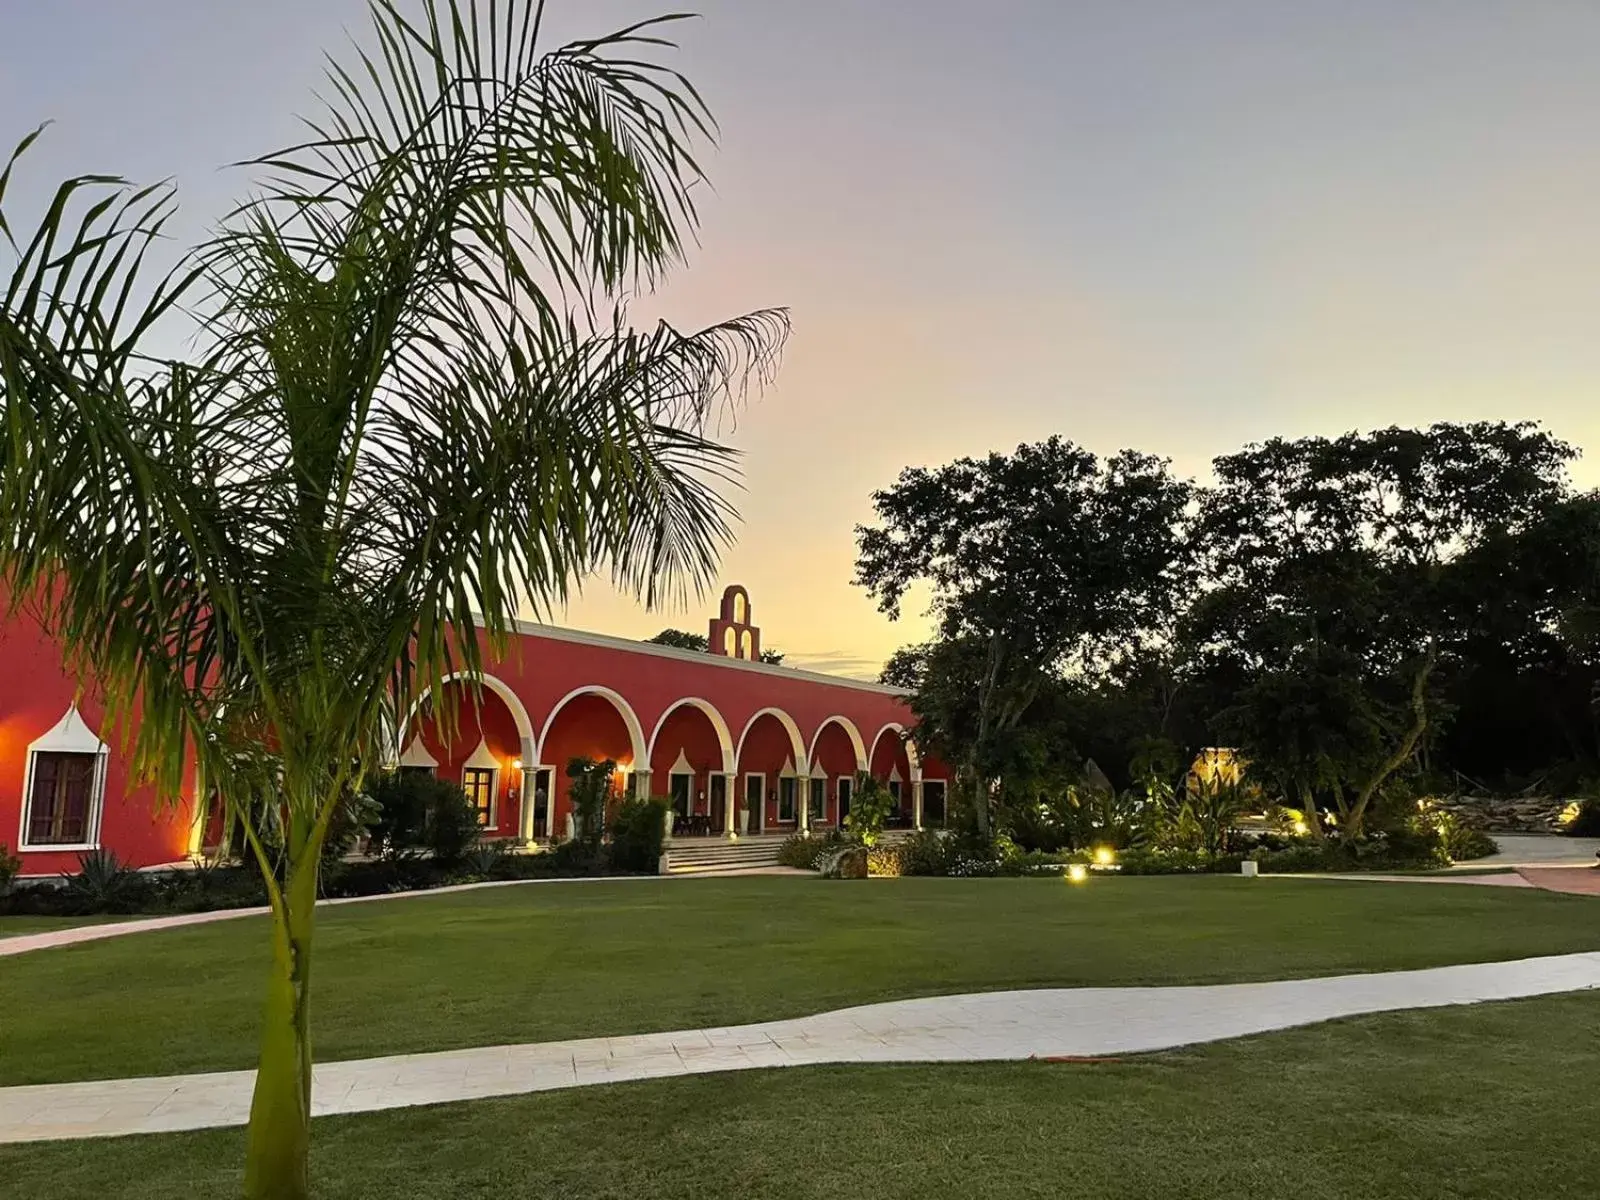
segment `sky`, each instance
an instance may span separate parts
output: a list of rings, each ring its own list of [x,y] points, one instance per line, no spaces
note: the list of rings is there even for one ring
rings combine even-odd
[[[1253,440],[1444,420],[1534,418],[1593,455],[1573,469],[1580,485],[1600,486],[1600,10],[1591,0],[925,0],[705,0],[673,60],[702,90],[721,124],[697,252],[651,304],[686,326],[772,305],[790,306],[795,328],[779,377],[726,434],[744,453],[738,541],[723,561],[722,580],[747,585],[764,641],[802,666],[870,677],[893,649],[927,634],[916,611],[890,624],[853,582],[854,526],[871,518],[870,496],[908,465],[929,465],[1060,434],[1104,455],[1128,446],[1170,457],[1179,472],[1204,479],[1210,459]],[[296,115],[315,111],[321,52],[366,28],[361,0],[0,0],[0,141],[12,142],[43,119],[55,122],[15,186],[18,194],[85,169],[180,183],[183,231],[202,232],[244,188],[244,176],[218,168],[293,141]],[[621,636],[647,636],[668,625],[703,631],[716,597],[653,614],[594,581],[559,621]],[[552,44],[665,11],[664,0],[552,0]]]

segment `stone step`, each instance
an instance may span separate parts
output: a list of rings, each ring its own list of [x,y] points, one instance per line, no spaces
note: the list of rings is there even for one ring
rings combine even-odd
[[[715,838],[699,839],[682,839],[668,843],[664,851],[667,872],[672,874],[721,870],[745,869],[776,864],[784,837],[744,837],[736,841]]]

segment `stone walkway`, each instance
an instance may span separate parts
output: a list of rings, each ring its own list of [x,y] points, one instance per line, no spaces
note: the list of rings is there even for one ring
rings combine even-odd
[[[1209,1042],[1363,1014],[1528,997],[1600,987],[1600,952],[1423,970],[1250,984],[1187,987],[1054,989],[936,997],[863,1006],[799,1019],[702,1030],[470,1049],[321,1064],[315,1068],[314,1113],[319,1117],[641,1079],[768,1067],[847,1063],[944,1062],[1101,1058]],[[240,1125],[247,1120],[253,1071],[0,1088],[0,1143],[110,1136]]]

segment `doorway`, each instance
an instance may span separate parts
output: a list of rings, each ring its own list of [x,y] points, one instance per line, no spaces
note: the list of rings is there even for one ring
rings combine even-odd
[[[711,831],[715,834],[723,832],[728,826],[726,822],[727,790],[727,775],[712,773],[709,780],[709,818]]]
[[[765,796],[766,778],[764,774],[750,774],[745,776],[745,796],[746,808],[749,813],[748,832],[752,834],[760,833],[764,825]]]

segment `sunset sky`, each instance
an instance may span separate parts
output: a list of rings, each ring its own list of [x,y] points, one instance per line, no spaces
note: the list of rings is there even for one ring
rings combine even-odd
[[[921,0],[706,0],[677,61],[701,88],[722,124],[699,251],[658,301],[662,312],[687,325],[774,303],[792,307],[795,331],[779,380],[728,436],[746,452],[742,529],[722,574],[749,587],[764,640],[800,665],[870,676],[893,649],[925,632],[913,615],[891,626],[852,583],[853,526],[869,516],[869,494],[908,464],[933,464],[1059,433],[1103,454],[1127,445],[1170,456],[1182,472],[1203,476],[1210,458],[1254,439],[1445,419],[1534,418],[1594,454],[1574,474],[1600,486],[1600,10],[1593,0]],[[57,121],[17,187],[22,197],[69,172],[92,170],[181,182],[186,236],[217,219],[245,181],[217,167],[289,142],[319,80],[318,50],[365,26],[362,0],[0,0],[0,140],[10,144],[42,119]],[[563,619],[582,628],[645,637],[669,623],[703,632],[713,598],[685,612],[650,613],[594,584]],[[597,32],[668,7],[638,0],[553,0],[554,38]]]

